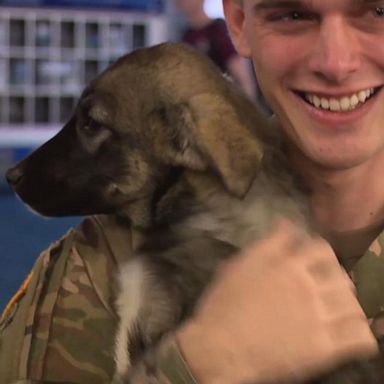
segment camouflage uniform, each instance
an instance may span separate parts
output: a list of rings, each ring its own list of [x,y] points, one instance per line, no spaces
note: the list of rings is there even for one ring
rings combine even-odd
[[[113,353],[114,333],[117,321],[117,317],[113,307],[114,289],[112,282],[118,265],[128,259],[141,240],[141,236],[125,225],[108,216],[97,216],[87,219],[76,229],[41,254],[34,267],[32,275],[3,317],[0,326],[0,384],[70,383],[75,384],[97,384],[110,383],[114,371]],[[372,245],[355,267],[352,274],[357,288],[358,297],[372,324],[372,328],[377,335],[384,335],[384,233]],[[164,383],[184,384],[195,382],[171,337],[152,355],[148,355],[145,362],[135,370],[131,383],[136,384]]]

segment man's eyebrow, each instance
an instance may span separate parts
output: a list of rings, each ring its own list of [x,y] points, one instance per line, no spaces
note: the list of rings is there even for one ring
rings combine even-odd
[[[254,6],[254,10],[258,11],[271,9],[276,8],[294,8],[298,9],[307,8],[311,8],[312,0],[258,0]],[[354,7],[359,7],[367,5],[373,5],[378,4],[376,5],[382,4],[382,0],[352,0],[351,2]]]
[[[304,8],[308,8],[308,1],[298,0],[260,0],[255,3],[254,8],[255,11],[259,11],[271,9],[276,8],[294,8],[299,9]],[[358,1],[363,1],[361,0],[355,0]]]

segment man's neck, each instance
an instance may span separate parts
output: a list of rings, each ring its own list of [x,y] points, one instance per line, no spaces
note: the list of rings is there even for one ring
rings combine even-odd
[[[374,160],[352,168],[341,170],[336,170],[321,168],[308,162],[300,162],[305,165],[298,167],[303,176],[306,181],[310,191],[310,203],[314,217],[319,226],[327,231],[333,231],[344,232],[362,229],[384,222],[384,179],[382,176],[382,171],[384,163],[384,154],[382,154],[382,161]]]

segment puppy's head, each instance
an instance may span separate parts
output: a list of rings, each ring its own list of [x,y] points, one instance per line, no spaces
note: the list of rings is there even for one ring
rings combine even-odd
[[[22,200],[39,213],[50,216],[77,215],[120,212],[123,207],[129,207],[130,216],[134,216],[153,203],[153,198],[166,188],[180,170],[189,169],[216,174],[230,193],[240,197],[246,193],[257,172],[262,155],[262,143],[266,135],[266,124],[252,103],[229,81],[223,77],[209,60],[192,49],[181,44],[165,44],[137,51],[121,58],[93,81],[84,91],[73,116],[58,134],[20,163],[8,171],[7,179]],[[133,220],[144,225],[148,218]]]

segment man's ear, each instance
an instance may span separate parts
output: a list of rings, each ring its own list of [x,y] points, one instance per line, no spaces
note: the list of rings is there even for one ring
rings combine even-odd
[[[228,29],[234,45],[238,53],[242,56],[247,58],[251,58],[251,50],[247,41],[245,31],[245,18],[244,9],[245,5],[241,3],[245,0],[223,0],[223,8],[226,21]]]

